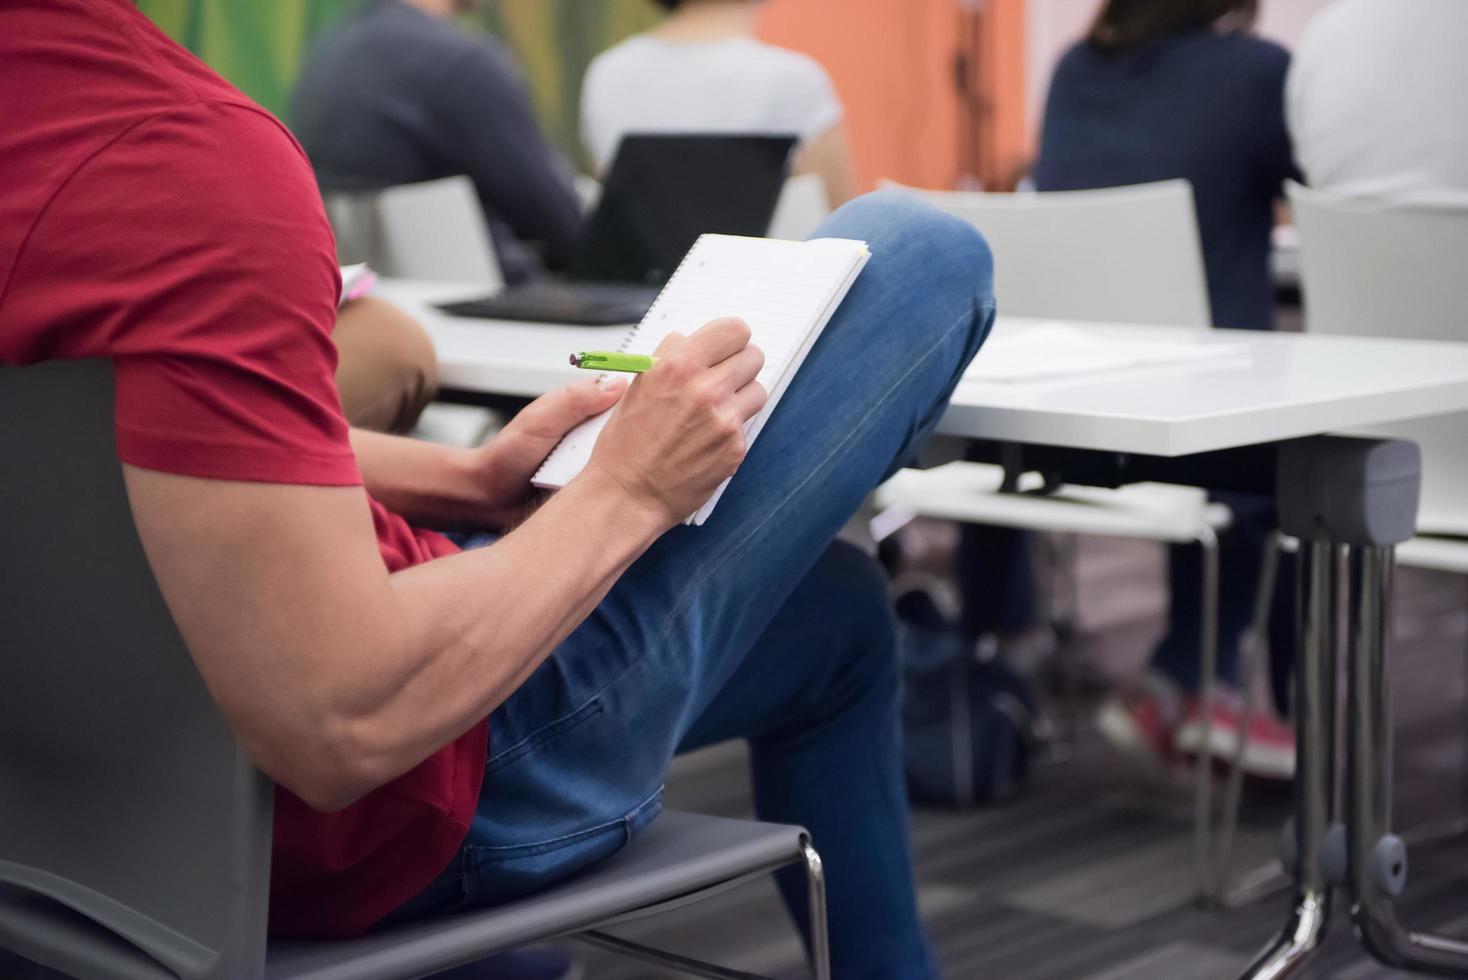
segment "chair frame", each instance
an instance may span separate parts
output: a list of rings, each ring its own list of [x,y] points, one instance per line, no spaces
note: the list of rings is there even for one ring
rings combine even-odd
[[[821,858],[807,837],[802,839],[801,860],[782,862],[712,886],[684,897],[625,913],[570,937],[591,946],[610,951],[629,958],[674,969],[687,974],[715,980],[769,980],[760,975],[732,970],[611,935],[603,930],[629,922],[675,910],[740,886],[798,862],[807,874],[811,926],[810,955],[812,974],[815,980],[831,980],[825,872]]]

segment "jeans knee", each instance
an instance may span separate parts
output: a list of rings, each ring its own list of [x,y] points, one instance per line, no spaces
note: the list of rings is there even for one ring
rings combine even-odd
[[[883,189],[857,198],[836,211],[820,234],[833,237],[853,237],[866,241],[872,250],[872,260],[866,275],[892,270],[921,270],[926,277],[970,291],[975,308],[986,309],[994,304],[994,260],[992,252],[980,230],[970,223],[936,209],[909,190]]]

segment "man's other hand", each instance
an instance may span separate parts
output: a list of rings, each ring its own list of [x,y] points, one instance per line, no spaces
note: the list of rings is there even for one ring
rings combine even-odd
[[[627,381],[619,376],[577,382],[538,398],[519,413],[495,436],[479,450],[477,468],[483,476],[488,504],[498,519],[491,523],[502,527],[512,522],[529,498],[532,476],[561,439],[576,426],[615,405],[627,389]]]

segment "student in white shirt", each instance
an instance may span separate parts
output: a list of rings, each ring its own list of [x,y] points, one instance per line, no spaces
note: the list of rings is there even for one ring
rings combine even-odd
[[[1374,198],[1401,205],[1468,207],[1468,0],[1338,0],[1312,19],[1295,53],[1287,83],[1287,118],[1299,166],[1312,186],[1339,195]]]
[[[853,171],[841,104],[829,76],[817,62],[802,54],[761,42],[754,35],[757,3],[752,0],[655,0],[672,14],[654,30],[628,39],[600,55],[589,67],[582,89],[581,128],[583,141],[598,171],[606,171],[624,134],[635,132],[780,132],[797,134],[801,144],[794,171],[822,176],[833,208],[854,196]]]

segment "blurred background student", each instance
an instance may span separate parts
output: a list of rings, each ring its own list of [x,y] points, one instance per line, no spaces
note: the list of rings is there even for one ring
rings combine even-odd
[[[1046,106],[1034,183],[1039,191],[1082,190],[1186,177],[1193,186],[1214,327],[1270,330],[1275,322],[1269,255],[1276,203],[1294,169],[1283,113],[1288,52],[1252,34],[1258,0],[1107,0],[1086,37],[1063,56],[1053,76]],[[1104,702],[1097,726],[1118,748],[1153,759],[1204,750],[1198,702],[1201,573],[1195,546],[1173,546],[1169,554],[1170,622],[1140,683]],[[1221,539],[1218,677],[1225,689],[1215,711],[1212,752],[1226,756],[1238,737],[1243,693],[1236,690],[1241,639],[1250,619],[1266,537],[1277,524],[1272,500],[1236,494],[1218,494],[1235,512],[1235,524]],[[1255,775],[1287,779],[1294,771],[1293,733],[1266,713],[1255,712],[1246,735],[1245,768]],[[1276,614],[1269,638],[1276,662],[1292,663],[1291,616]]]
[[[324,190],[374,188],[464,174],[473,179],[506,281],[514,284],[568,264],[581,227],[581,210],[573,188],[570,169],[543,136],[511,53],[490,35],[470,36],[455,28],[453,17],[472,8],[474,0],[370,0],[313,44],[291,101],[290,124],[311,160]]]
[[[842,104],[825,69],[809,56],[765,43],[755,37],[756,0],[655,0],[671,14],[653,30],[629,38],[597,57],[588,68],[581,95],[582,140],[598,172],[606,172],[623,135],[632,132],[705,132],[714,131],[795,133],[801,141],[793,172],[817,174],[823,179],[832,208],[855,196],[853,169]]]
[[[1298,160],[1308,182],[1317,189],[1346,196],[1364,197],[1402,205],[1468,207],[1468,4],[1460,0],[1338,0],[1312,19],[1297,49],[1287,82],[1287,116]]]
[[[437,393],[438,364],[435,350],[424,328],[405,311],[375,296],[350,299],[339,309],[332,337],[338,356],[335,378],[346,420],[355,428],[399,434],[410,433],[424,410]]]

